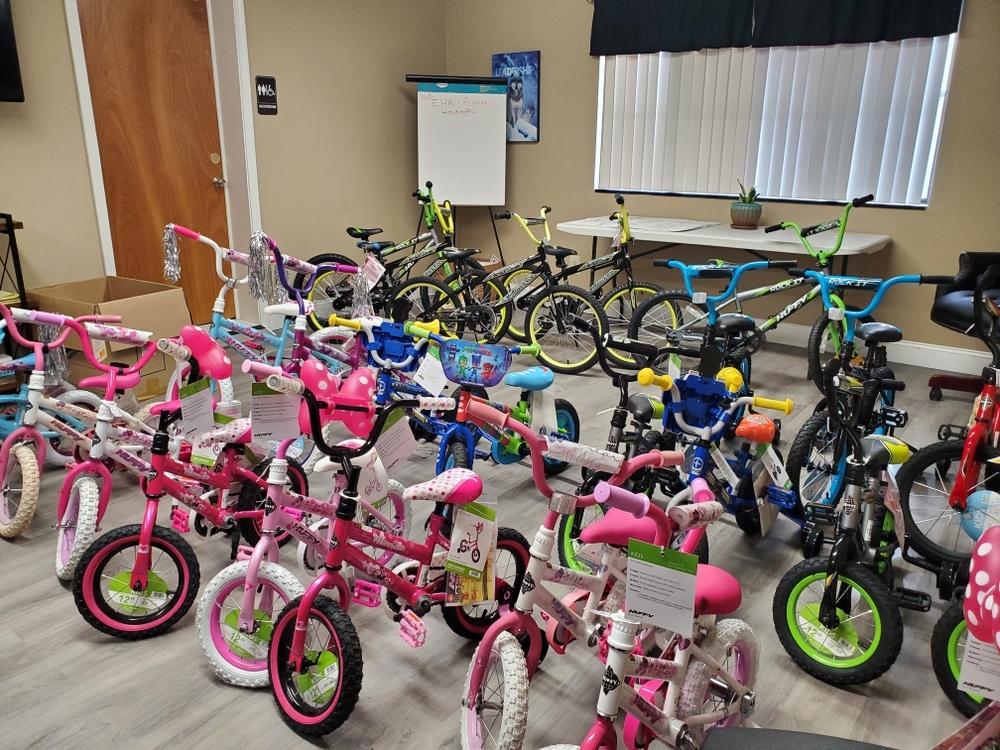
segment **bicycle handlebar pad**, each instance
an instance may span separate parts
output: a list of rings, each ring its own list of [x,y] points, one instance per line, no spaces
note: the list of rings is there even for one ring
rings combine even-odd
[[[773,261],[768,261],[768,267],[776,269],[789,269],[794,268],[798,265],[796,260],[780,260],[776,261],[772,260]]]
[[[66,316],[58,314],[41,311],[31,311],[30,316],[32,321],[49,325],[62,326],[66,320]]]
[[[649,510],[649,499],[646,495],[629,491],[620,487],[611,485],[606,482],[599,482],[594,491],[594,497],[598,503],[609,505],[622,511],[630,513],[637,519],[643,518]]]

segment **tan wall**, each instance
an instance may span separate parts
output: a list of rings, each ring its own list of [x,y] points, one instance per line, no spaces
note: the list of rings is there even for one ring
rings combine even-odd
[[[10,213],[25,226],[16,235],[26,284],[31,287],[103,276],[103,266],[63,2],[59,0],[13,0],[12,10],[26,102],[20,103],[0,102],[0,211]]]
[[[523,215],[535,215],[540,204],[552,205],[554,222],[611,213],[615,207],[611,195],[593,191],[598,61],[588,55],[593,6],[581,0],[447,0],[447,70],[448,74],[489,75],[492,53],[541,49],[540,143],[508,145],[507,206]],[[995,34],[1000,25],[1000,5],[993,0],[966,0],[952,84],[930,205],[927,210],[863,209],[851,214],[851,231],[889,234],[893,243],[874,256],[851,262],[851,273],[877,275],[954,273],[962,250],[1000,250],[996,221],[1000,200],[996,179],[1000,172],[1000,50]],[[880,318],[900,326],[906,339],[972,348],[979,343],[931,324],[928,317],[933,289],[906,287],[892,290],[879,312]],[[728,221],[728,200],[653,196],[628,196],[628,208],[632,214]],[[806,225],[837,216],[836,208],[798,204],[765,205],[762,224],[790,220]],[[496,245],[484,211],[458,227],[461,244],[492,250]],[[524,256],[531,249],[518,228],[501,223],[501,238],[507,260]],[[712,257],[748,259],[744,253],[694,247],[668,251],[686,262]],[[555,241],[589,255],[591,239],[559,233]],[[677,288],[680,278],[658,269],[646,278]],[[783,297],[773,296],[751,312],[776,312]],[[819,308],[802,310],[793,321],[811,324]]]
[[[357,259],[361,256],[343,230],[350,225],[384,227],[386,238],[400,240],[413,236],[419,211],[410,194],[417,187],[415,85],[404,83],[406,73],[442,73],[445,67],[445,49],[440,24],[445,1],[415,2],[408,0],[247,0],[246,11],[251,75],[275,75],[278,95],[277,116],[254,116],[263,229],[292,254],[304,258],[323,252],[338,252]]]

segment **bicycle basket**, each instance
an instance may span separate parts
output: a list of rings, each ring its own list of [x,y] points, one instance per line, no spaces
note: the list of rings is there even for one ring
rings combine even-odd
[[[440,346],[440,356],[445,375],[449,381],[462,385],[492,387],[499,384],[512,363],[512,354],[508,348],[498,345],[480,344],[464,340],[448,339]]]

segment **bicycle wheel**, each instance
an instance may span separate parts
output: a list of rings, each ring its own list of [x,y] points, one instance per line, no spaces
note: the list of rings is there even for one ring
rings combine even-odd
[[[544,287],[545,280],[540,274],[533,281],[521,290],[511,302],[509,308],[510,323],[507,332],[509,337],[520,343],[530,343],[526,328],[526,312],[531,302],[532,295]],[[535,274],[531,269],[523,268],[512,272],[505,277],[503,282],[507,293],[516,288],[529,276]]]
[[[461,302],[444,284],[431,277],[424,276],[411,279],[403,282],[394,290],[391,303],[390,317],[395,322],[403,323],[409,320],[424,322],[440,321],[442,335],[461,338],[464,332],[464,313]]]
[[[526,659],[520,644],[514,635],[506,631],[499,634],[486,658],[487,662],[483,678],[470,705],[461,708],[461,741],[463,750],[520,750],[524,737],[528,705],[528,681]],[[476,661],[474,655],[463,688],[463,697],[469,693]]]
[[[244,512],[263,509],[267,501],[267,489],[252,481],[245,479],[240,491],[237,507],[237,511]],[[297,461],[288,458],[288,469],[284,489],[297,494],[308,495],[308,480],[304,471]],[[237,523],[241,535],[249,546],[255,546],[261,537],[262,518],[258,517],[238,518]],[[272,459],[267,458],[252,468],[256,476],[266,478]],[[278,530],[275,539],[280,546],[285,545],[291,538],[284,530]]]
[[[636,309],[628,328],[628,338],[659,347],[663,347],[671,343],[683,343],[694,348],[699,348],[703,337],[707,318],[707,311],[704,307],[693,303],[690,296],[684,290],[667,290],[653,296],[641,304]],[[697,368],[697,359],[682,358],[682,371],[686,372]],[[637,365],[645,366],[644,358],[638,355],[633,355]]]
[[[638,309],[649,300],[664,292],[663,287],[645,282],[634,282],[630,288],[627,284],[613,288],[609,294],[601,299],[605,313],[608,317],[610,333],[618,338],[627,337],[629,329]],[[611,363],[628,368],[636,368],[640,366],[631,354],[609,348],[606,353]]]
[[[307,317],[310,327],[315,331],[328,325],[329,317],[333,314],[347,317],[351,315],[353,304],[353,291],[354,275],[337,272],[328,272],[318,276],[307,298],[313,304],[314,312]],[[343,265],[356,266],[357,262],[340,254],[326,253],[311,257],[308,262],[314,265],[325,263],[335,263]],[[293,281],[293,287],[302,290],[309,279],[305,274],[297,273]]]
[[[964,616],[962,602],[957,601],[952,603],[942,615],[934,627],[930,644],[932,666],[940,686],[953,705],[966,717],[970,718],[980,711],[986,699],[982,696],[964,692],[958,686],[961,666],[968,637],[968,629]]]
[[[963,526],[968,526],[970,531],[982,530],[989,521],[994,523],[1000,520],[992,516],[985,518],[989,510],[989,494],[984,492],[984,502],[968,503],[965,513],[954,509],[949,505],[949,498],[964,450],[964,441],[945,441],[929,445],[913,454],[900,469],[896,477],[908,541],[917,552],[932,560],[962,561],[970,558],[975,539],[967,533]],[[979,472],[968,492],[967,498],[984,491],[1000,492],[1000,467],[988,462],[1000,456],[1000,450],[987,445],[979,445],[974,458],[979,465]]]
[[[444,445],[444,469],[461,468],[472,469],[472,464],[465,443],[461,438],[453,437]]]
[[[580,419],[575,408],[570,402],[563,399],[555,399],[555,410],[559,437],[572,442],[578,442],[581,431]],[[560,474],[569,466],[568,462],[544,458],[544,473],[548,476]]]
[[[789,450],[786,470],[792,483],[792,489],[803,507],[811,503],[822,503],[833,506],[839,500],[840,488],[837,489],[837,497],[829,497],[830,492],[839,471],[834,455],[837,433],[831,428],[828,412],[822,411],[814,414],[808,419],[796,436]]]
[[[442,607],[442,615],[447,625],[453,632],[467,639],[478,640],[500,615],[499,601],[512,601],[520,590],[529,558],[529,544],[525,537],[512,528],[502,527],[498,530],[498,540],[494,571],[495,587],[495,600],[465,607]]]
[[[816,557],[803,561],[788,571],[778,584],[773,601],[772,616],[779,639],[786,651],[803,671],[828,684],[843,685],[868,683],[885,673],[896,660],[902,645],[903,627],[901,615],[886,586],[873,572],[856,563],[847,563],[839,575],[839,592],[837,612],[841,624],[835,629],[829,629],[819,622],[819,612],[825,588],[828,566],[827,557]]]
[[[75,442],[70,438],[55,436],[48,439],[46,459],[58,466],[64,466],[74,459]],[[58,400],[96,413],[101,401],[97,395],[85,390],[72,390],[61,394],[57,398]],[[54,417],[68,424],[79,432],[83,432],[88,427],[76,418],[55,410],[46,410]]]
[[[388,525],[359,504],[355,520],[362,525],[387,532],[399,537],[408,538],[412,523],[412,513],[410,501],[402,499],[405,489],[402,484],[394,480],[389,480],[386,496],[371,503],[372,508],[388,520]],[[373,547],[361,547],[363,552],[381,565],[391,568],[406,558],[397,555],[391,551]]]
[[[725,619],[718,621],[702,643],[701,648],[721,665],[722,669],[742,685],[752,689],[755,683],[759,665],[759,647],[756,637],[748,624],[738,619]],[[710,664],[692,658],[683,684],[678,707],[679,719],[715,712],[728,706],[724,697],[716,697],[711,688],[711,682],[716,673]],[[688,729],[697,744],[703,742],[706,730],[716,727],[726,727],[738,725],[742,716],[738,707],[726,719],[711,725],[689,725]]]
[[[26,445],[18,444],[11,448],[3,475],[0,479],[0,537],[12,538],[20,534],[30,522],[36,510],[39,491],[39,470],[35,453]]]
[[[134,524],[115,529],[103,535],[88,548],[76,570],[73,585],[73,594],[78,611],[91,626],[104,633],[127,640],[147,638],[165,632],[185,615],[193,603],[199,587],[200,570],[197,558],[189,544],[174,531],[158,526],[154,526],[150,552],[151,556],[146,588],[140,591],[131,590],[130,581],[140,542],[141,525]]]
[[[55,561],[56,576],[62,580],[72,580],[77,565],[94,538],[96,532],[100,498],[100,488],[93,476],[81,475],[73,483],[66,508],[63,515],[57,522],[57,543]]]
[[[561,285],[553,287],[535,297],[526,317],[530,340],[540,347],[539,361],[556,372],[566,374],[578,374],[587,370],[597,362],[597,350],[590,332],[573,324],[577,321],[596,327],[600,337],[608,330],[608,321],[602,307],[587,291],[577,287]]]
[[[253,616],[254,633],[239,632],[239,618],[249,565],[249,561],[235,563],[223,569],[209,582],[198,603],[195,622],[200,645],[216,675],[226,683],[251,689],[268,685],[267,654],[275,618],[280,610],[292,599],[302,595],[305,589],[294,574],[277,564],[262,561],[258,572]]]
[[[825,394],[822,368],[826,359],[838,356],[837,342],[841,342],[846,332],[846,321],[830,321],[825,309],[812,326],[807,344],[808,379],[812,380],[821,393]],[[872,322],[874,319],[870,316],[866,316],[857,320],[857,324]],[[848,304],[845,309],[856,312],[861,309]]]
[[[282,611],[275,622],[268,653],[268,669],[273,694],[283,721],[296,733],[308,736],[323,736],[335,730],[349,717],[357,702],[363,679],[363,663],[361,647],[354,625],[341,607],[328,597],[321,594],[316,597],[308,614],[302,669],[297,669],[289,663],[296,619],[301,597],[291,600]]]
[[[463,309],[463,337],[482,343],[497,343],[505,334],[510,324],[510,304],[499,305],[500,300],[505,296],[506,290],[502,283],[492,280],[486,281],[487,274],[482,271],[467,269],[446,279],[445,283],[462,305]]]

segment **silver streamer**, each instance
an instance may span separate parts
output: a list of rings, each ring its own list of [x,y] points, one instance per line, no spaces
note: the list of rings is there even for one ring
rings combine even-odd
[[[353,299],[351,313],[352,318],[370,317],[374,315],[369,286],[367,278],[361,272],[354,275],[352,282],[353,286]]]
[[[57,385],[68,377],[69,373],[68,359],[64,348],[60,346],[48,351],[44,356],[45,386],[52,386]],[[57,326],[38,325],[38,331],[39,341],[48,343],[55,340],[61,334],[61,328]]]
[[[271,259],[273,242],[264,232],[259,231],[252,234],[248,254],[249,258],[248,269],[248,289],[253,299],[262,300],[268,304],[279,304],[288,300],[287,293],[281,285],[274,264]]]
[[[164,277],[170,282],[175,283],[179,281],[181,274],[181,268],[179,258],[179,250],[177,242],[177,237],[173,224],[167,224],[164,230],[163,238],[164,254]]]

